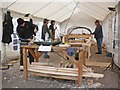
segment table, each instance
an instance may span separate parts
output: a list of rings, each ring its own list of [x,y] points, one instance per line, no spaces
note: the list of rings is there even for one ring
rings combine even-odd
[[[28,80],[28,68],[27,55],[27,51],[29,51],[32,55],[37,63],[38,61],[38,59],[42,56],[43,52],[39,52],[38,50],[39,46],[37,45],[25,45],[21,46],[21,47],[23,51],[23,59],[24,73],[24,79],[27,80]],[[84,58],[85,60],[84,56],[84,52],[82,51],[80,51],[79,54],[79,59],[76,64],[77,64],[78,70],[78,80],[77,78],[78,82],[78,86],[81,84],[82,80],[82,65],[84,60],[85,62]],[[52,48],[52,49],[59,48],[61,48],[63,51],[63,53],[66,53],[65,50],[67,48],[55,46],[53,47]]]

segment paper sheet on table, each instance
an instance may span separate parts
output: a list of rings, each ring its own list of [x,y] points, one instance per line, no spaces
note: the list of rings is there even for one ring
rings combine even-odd
[[[39,51],[44,51],[42,52],[51,51],[52,46],[39,46],[38,52]]]

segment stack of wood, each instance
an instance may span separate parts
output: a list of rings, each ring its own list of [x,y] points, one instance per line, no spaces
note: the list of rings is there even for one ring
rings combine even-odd
[[[28,70],[32,75],[39,75],[40,76],[49,77],[61,79],[76,80],[78,80],[78,68],[69,68],[57,67],[53,67],[53,66],[50,62],[49,64],[37,62],[33,62],[32,65],[29,65]],[[93,70],[90,68],[88,68],[84,66],[83,67],[82,77],[88,77],[99,78],[103,78],[104,75],[103,74],[93,73]]]

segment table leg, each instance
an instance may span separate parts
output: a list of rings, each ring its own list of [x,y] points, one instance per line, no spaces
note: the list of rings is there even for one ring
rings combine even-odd
[[[27,55],[27,49],[23,48],[23,60],[24,72],[24,76],[25,80],[28,80],[28,68]]]
[[[82,64],[83,56],[83,52],[80,52],[79,55],[78,68],[78,86],[80,86],[82,82]]]
[[[84,51],[83,54],[83,65],[86,65],[86,51]]]

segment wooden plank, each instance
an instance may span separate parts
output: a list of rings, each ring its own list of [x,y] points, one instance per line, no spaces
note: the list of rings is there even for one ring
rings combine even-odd
[[[91,45],[91,37],[88,37],[90,38],[85,41],[83,40],[69,40],[69,43],[72,44],[81,44],[82,45],[83,44],[88,45],[86,44],[90,45],[89,44]]]
[[[40,70],[32,69],[28,69],[28,71],[32,72],[45,74],[49,75],[53,76],[51,75],[63,76],[67,76],[78,77],[78,74],[71,73],[59,72],[52,71]],[[102,74],[95,73],[87,72],[83,72],[82,77],[88,77],[99,78],[103,78],[104,75]]]
[[[86,65],[86,51],[83,51],[83,65]]]
[[[91,43],[91,38],[90,36],[86,43]]]
[[[71,73],[62,72],[58,71],[60,72],[56,71],[54,71],[50,70],[52,71],[48,70],[44,69],[45,70],[39,70],[32,68],[28,68],[28,71],[37,72],[41,73],[54,75],[58,75],[71,76],[79,76],[77,74]]]
[[[29,67],[29,69],[33,69],[43,71],[41,70],[46,71],[61,72],[62,74],[62,72],[65,73],[63,72],[67,73],[71,73],[75,74],[76,73],[77,75],[77,69],[76,71],[68,70],[60,69],[50,68],[38,67],[40,68],[33,67]]]
[[[100,62],[93,62],[87,61],[86,64],[86,66],[94,66],[103,67],[107,67],[112,63]]]
[[[83,57],[83,52],[79,52],[79,56],[78,67],[78,87],[82,82],[82,74],[83,70],[82,69]]]
[[[70,46],[74,47],[72,46],[76,47],[80,46],[79,47],[85,46],[90,47],[92,45],[89,43],[70,43],[69,42]]]
[[[39,48],[39,46],[37,45],[21,45],[21,48],[25,48],[27,49],[34,48],[32,49]]]
[[[69,68],[57,67],[53,67],[52,63],[49,63],[49,65],[46,63],[42,63],[38,62],[40,63],[36,62],[34,62],[30,65],[29,66],[33,67],[33,66],[37,68],[42,68],[40,67],[47,68],[51,68],[49,69],[53,68],[62,70],[66,70],[77,71],[79,69],[77,68]],[[83,66],[83,71],[92,72],[93,72],[92,68],[89,68],[83,65],[82,68]]]
[[[33,65],[36,66],[34,65],[39,66],[53,66],[53,63],[48,63],[36,62],[32,62],[31,66],[32,65]]]
[[[83,71],[89,72],[93,72],[95,71],[91,68],[85,67],[87,66],[82,65]]]
[[[78,73],[77,71],[79,70],[76,68],[64,68],[56,67],[42,66],[30,65],[29,68],[31,68],[39,70],[44,70],[44,69],[52,71],[58,71],[65,72]],[[90,68],[87,68],[83,67],[83,71],[86,72],[92,72],[94,71]]]
[[[69,40],[69,43],[86,43],[86,41],[82,40]]]
[[[54,75],[46,74],[41,73],[33,72],[30,71],[29,73],[35,76],[37,76],[48,77],[60,79],[73,80],[77,80],[77,77],[67,76]]]
[[[24,72],[24,76],[25,80],[28,80],[28,67],[27,62],[28,64],[27,59],[27,49],[23,48],[23,60]]]
[[[38,52],[36,48],[35,47],[35,51],[34,52],[32,48],[29,48],[28,50],[34,58],[36,61],[37,62],[39,61],[37,60],[41,57],[39,56],[42,56],[43,53],[42,52]]]
[[[35,48],[34,52],[35,50],[35,54],[37,58],[36,62],[38,62],[38,59],[42,56],[43,52],[39,52],[38,49],[39,48]]]
[[[88,77],[99,78],[103,78],[105,76],[102,74],[95,73],[89,72],[83,72],[83,76],[82,74],[83,77]]]
[[[67,38],[87,38],[91,37],[91,35],[87,35],[79,34],[70,34],[72,35],[67,35]]]
[[[87,35],[79,34],[71,34],[69,35],[64,35],[63,38],[63,43],[68,43],[69,42],[69,38],[81,38],[90,39],[91,41],[90,37],[91,39],[91,35]],[[89,43],[89,40],[88,41]]]
[[[32,49],[33,48],[29,48],[28,50],[34,58],[36,61],[38,59],[35,53]]]
[[[82,47],[82,44],[84,43],[75,44],[77,43],[70,43],[70,46],[73,47]]]

